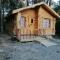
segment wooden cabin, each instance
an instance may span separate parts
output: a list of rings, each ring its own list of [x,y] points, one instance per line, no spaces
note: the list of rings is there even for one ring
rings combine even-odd
[[[12,11],[12,16],[13,16],[10,20],[10,21],[7,26],[9,27],[9,30],[7,30],[11,33],[12,33],[16,34],[17,38],[19,36],[34,35],[41,35],[39,36],[46,35],[55,35],[55,26],[56,18],[60,18],[60,16],[51,8],[46,4],[43,2],[30,6],[18,9]]]

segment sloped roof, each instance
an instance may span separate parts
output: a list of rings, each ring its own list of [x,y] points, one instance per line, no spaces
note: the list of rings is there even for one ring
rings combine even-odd
[[[12,11],[12,14],[14,14],[24,10],[34,8],[38,6],[41,6],[48,10],[51,14],[53,14],[55,17],[60,18],[60,16],[50,7],[45,3],[43,2],[35,4],[34,5],[21,8],[17,9]]]

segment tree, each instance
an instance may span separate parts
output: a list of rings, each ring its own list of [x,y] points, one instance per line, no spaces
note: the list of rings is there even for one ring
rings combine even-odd
[[[35,4],[40,2],[44,2],[50,6],[52,5],[52,0],[27,0],[27,4],[30,5]]]
[[[10,0],[10,9],[14,10],[15,9],[24,7],[24,3],[22,1],[16,0]]]
[[[56,20],[56,34],[60,36],[60,18]],[[60,5],[58,3],[57,6],[54,9],[60,15]],[[59,3],[59,2],[58,2]]]
[[[59,0],[56,7],[54,9],[60,16],[60,3],[59,5],[60,0]]]
[[[0,29],[2,33],[3,31],[4,19],[5,16],[8,16],[6,15],[11,13],[8,13],[15,9],[20,8],[22,8],[24,6],[23,2],[20,1],[20,2],[17,0],[0,0],[0,27],[2,29]]]

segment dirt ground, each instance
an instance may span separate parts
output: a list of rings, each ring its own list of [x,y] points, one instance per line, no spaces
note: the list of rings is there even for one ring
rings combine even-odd
[[[5,35],[0,35],[0,60],[60,60],[60,43],[56,42],[57,44],[58,45],[54,45],[47,47],[41,43],[35,42],[29,42],[25,43],[15,42],[11,41],[9,36]]]

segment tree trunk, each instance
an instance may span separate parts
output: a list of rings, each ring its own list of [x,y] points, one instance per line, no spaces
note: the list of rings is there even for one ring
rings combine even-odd
[[[3,33],[3,18],[2,9],[3,11],[2,2],[1,4],[2,0],[0,0],[0,9],[1,13],[0,16],[1,14],[0,18],[1,17],[0,21],[1,25],[0,28],[1,28],[0,32]]]

